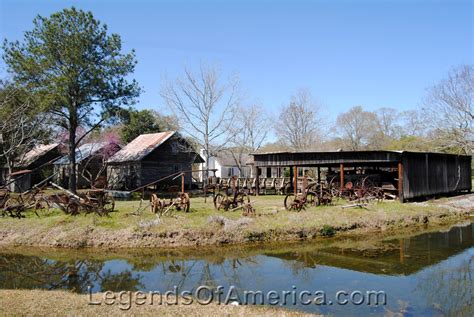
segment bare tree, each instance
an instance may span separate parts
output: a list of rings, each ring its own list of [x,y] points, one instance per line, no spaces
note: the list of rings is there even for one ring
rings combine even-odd
[[[233,130],[232,134],[234,136],[229,143],[230,147],[226,150],[233,158],[240,172],[247,162],[248,154],[258,151],[266,140],[271,128],[271,121],[263,108],[258,105],[253,105],[247,108],[239,107],[235,119],[235,124],[231,129]]]
[[[37,106],[32,97],[22,90],[8,84],[2,84],[0,95],[0,162],[5,164],[8,170],[8,174],[11,174],[17,163],[21,161],[26,153],[36,144],[41,143],[49,134],[48,119],[45,114],[36,112]]]
[[[390,138],[397,138],[400,134],[400,128],[401,130],[400,121],[401,115],[396,109],[388,107],[383,107],[376,110],[375,112],[377,119],[378,127],[383,135]]]
[[[410,136],[417,136],[419,137],[425,135],[427,127],[427,121],[421,110],[408,110],[401,113],[402,121],[402,127],[403,135]]]
[[[425,102],[425,111],[430,115],[432,127],[439,142],[439,149],[445,151],[455,151],[459,153],[470,154],[474,151],[474,132],[473,128],[474,116],[474,108],[473,104],[474,90],[474,67],[471,65],[465,65],[451,70],[445,79],[431,88]]]
[[[233,136],[231,127],[233,123],[233,118],[239,102],[239,97],[237,92],[239,81],[237,77],[233,77],[225,81],[221,79],[221,76],[216,67],[211,67],[201,64],[198,71],[194,72],[187,68],[185,68],[183,77],[179,77],[174,81],[166,81],[161,90],[161,95],[167,105],[179,119],[179,123],[183,131],[190,137],[204,150],[204,154],[206,158],[206,165],[213,153],[222,150]],[[207,172],[204,179],[207,180]]]
[[[374,133],[374,125],[377,121],[376,115],[372,112],[364,111],[361,106],[355,106],[348,111],[339,115],[336,121],[335,131],[341,135],[341,141],[344,149],[351,150],[360,150],[369,146],[371,139]]]
[[[310,91],[302,89],[300,90],[293,96],[289,105],[283,108],[280,114],[278,123],[275,127],[275,131],[281,142],[294,151],[301,151],[313,149],[322,139],[321,129],[323,121],[320,109],[312,97]]]

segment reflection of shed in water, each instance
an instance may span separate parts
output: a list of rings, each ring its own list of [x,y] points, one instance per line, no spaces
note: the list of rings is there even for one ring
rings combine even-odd
[[[443,261],[452,256],[457,254],[474,245],[474,227],[472,224],[464,227],[453,227],[450,231],[446,232],[425,233],[418,236],[403,239],[386,241],[381,248],[364,250],[356,249],[330,248],[322,248],[312,252],[265,253],[265,255],[274,257],[290,261],[299,261],[303,263],[305,267],[315,268],[319,265],[329,266],[376,274],[399,275],[411,275],[427,267]]]

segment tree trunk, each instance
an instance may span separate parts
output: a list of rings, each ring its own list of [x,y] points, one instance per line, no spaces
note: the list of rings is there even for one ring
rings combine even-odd
[[[77,192],[77,186],[76,163],[76,159],[75,155],[76,149],[76,136],[77,124],[74,120],[70,120],[69,133],[69,154],[68,152],[69,158],[69,189],[72,193],[76,194]]]

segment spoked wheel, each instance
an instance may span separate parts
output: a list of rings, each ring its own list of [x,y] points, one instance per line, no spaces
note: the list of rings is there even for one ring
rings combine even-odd
[[[329,205],[332,203],[333,197],[331,191],[325,189],[321,191],[318,197],[318,205]]]
[[[250,199],[248,195],[244,193],[238,193],[235,198],[234,204],[234,208],[250,203]]]
[[[66,209],[66,214],[74,215],[78,215],[79,213],[80,208],[79,204],[73,201],[71,201],[67,204]]]
[[[109,213],[114,211],[115,207],[115,200],[113,196],[109,193],[106,193],[104,197],[104,203],[102,208],[105,215],[106,215]]]
[[[179,209],[177,210],[181,210],[185,212],[185,213],[189,212],[190,206],[190,199],[188,194],[186,193],[182,193],[180,196],[180,202],[178,206]]]
[[[50,206],[51,208],[49,201],[45,198],[40,198],[35,202],[34,211],[37,217],[46,217],[50,215]]]
[[[3,211],[4,209],[4,215],[8,215],[12,217],[16,217],[20,218],[22,217],[20,209],[20,202],[17,198],[13,197],[9,197],[11,198],[8,198],[4,205]]]
[[[311,191],[309,192],[308,192],[306,197],[306,201],[305,205],[308,206],[316,206],[318,203],[318,201],[316,193],[312,191]]]
[[[284,202],[285,208],[289,211],[301,211],[303,207],[301,203],[300,202],[300,198],[299,198],[293,194],[288,194],[285,198]]]
[[[214,197],[213,201],[215,209],[219,210],[223,207],[224,195],[223,195],[219,193]]]

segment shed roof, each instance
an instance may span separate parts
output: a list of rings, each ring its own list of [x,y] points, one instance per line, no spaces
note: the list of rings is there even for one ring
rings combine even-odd
[[[281,152],[259,153],[253,153],[255,166],[259,167],[272,166],[278,166],[282,167],[289,166],[329,166],[341,164],[362,164],[366,163],[373,164],[393,164],[401,161],[402,157],[406,157],[407,155],[420,157],[428,155],[432,157],[471,157],[469,156],[452,154],[425,152],[369,150],[365,151],[347,151],[325,152]]]
[[[139,136],[116,153],[107,161],[110,163],[117,163],[135,161],[140,161],[149,154],[165,142],[172,136],[177,132],[174,131],[168,131],[164,132],[147,134],[143,134]]]
[[[20,159],[19,166],[22,167],[26,167],[33,163],[38,159],[44,155],[58,147],[59,143],[52,143],[54,144],[40,145],[39,145],[35,147],[25,154],[21,160]]]
[[[76,159],[76,163],[79,163],[84,160],[95,154],[111,143],[105,142],[99,142],[97,143],[87,143],[82,145],[76,149],[75,157]],[[60,165],[69,164],[69,159],[68,155],[65,155],[55,162],[54,161],[54,165]]]

